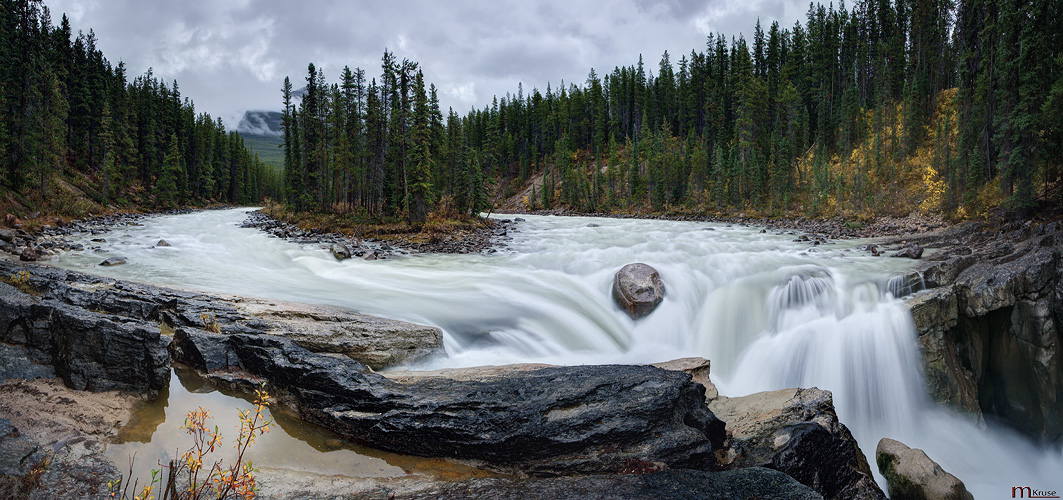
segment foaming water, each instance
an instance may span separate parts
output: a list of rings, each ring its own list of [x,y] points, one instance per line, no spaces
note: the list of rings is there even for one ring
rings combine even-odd
[[[1042,451],[1003,431],[985,432],[929,402],[924,388],[914,326],[906,307],[892,296],[922,285],[889,278],[904,273],[911,260],[871,257],[852,242],[813,246],[790,235],[762,233],[756,228],[682,222],[525,216],[512,232],[508,250],[492,255],[418,255],[371,262],[356,259],[338,262],[321,245],[297,245],[239,226],[246,210],[230,210],[146,219],[141,226],[118,229],[105,235],[106,243],[82,242],[93,250],[63,255],[57,265],[156,284],[348,307],[363,312],[440,326],[449,356],[414,368],[430,368],[530,362],[570,364],[655,362],[685,356],[702,356],[711,359],[713,376],[723,394],[734,395],[798,386],[831,389],[840,418],[848,425],[871,460],[879,437],[889,436],[921,449],[965,482],[976,496],[998,497],[1017,484],[1060,489],[1056,475],[1063,467],[1059,451]],[[667,290],[665,299],[652,315],[634,322],[612,302],[610,289],[615,271],[630,262],[644,262],[659,269]],[[94,266],[109,256],[125,256],[129,264],[108,268]],[[163,237],[173,246],[153,247]]]

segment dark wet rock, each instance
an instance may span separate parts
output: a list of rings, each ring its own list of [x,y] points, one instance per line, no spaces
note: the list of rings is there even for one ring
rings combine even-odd
[[[170,359],[166,347],[168,340],[161,337],[157,327],[151,329],[148,325],[122,322],[116,318],[68,305],[48,297],[34,297],[5,284],[0,285],[0,341],[25,347],[34,362],[53,366],[56,374],[70,387],[79,390],[102,391],[117,389],[153,393],[164,387],[169,380]]]
[[[651,266],[641,263],[634,263],[626,265],[616,273],[612,290],[613,296],[618,305],[634,319],[640,318],[652,312],[663,300],[665,289],[658,272]]]
[[[591,228],[600,227],[600,225],[596,223],[590,223],[585,227]]]
[[[112,266],[123,265],[127,263],[126,259],[121,257],[112,257],[103,261],[98,265],[103,266]]]
[[[55,372],[51,366],[34,362],[30,353],[25,347],[0,342],[0,383],[13,379],[27,380],[39,378],[55,378]]]
[[[898,257],[914,259],[920,259],[923,254],[923,248],[919,246],[913,246],[909,246],[892,255],[892,257]]]
[[[619,472],[631,464],[648,464],[654,468],[674,467],[717,468],[714,450],[724,441],[723,424],[705,407],[704,390],[683,373],[644,366],[592,366],[552,367],[484,380],[455,381],[447,378],[417,378],[405,384],[390,380],[349,358],[313,353],[284,338],[260,335],[235,335],[224,337],[183,329],[174,336],[177,360],[193,362],[206,351],[219,352],[221,342],[238,360],[247,377],[229,369],[220,371],[220,376],[253,382],[262,378],[305,419],[377,448],[410,454],[475,460],[532,474],[558,474]],[[216,366],[221,355],[208,356]]]
[[[768,467],[785,473],[829,499],[886,499],[875,482],[870,468],[856,441],[846,427],[837,418],[830,392],[813,388],[809,389],[790,389],[760,393],[734,398],[720,397],[709,402],[709,407],[726,425],[731,452],[724,461],[734,467]]]
[[[156,245],[156,247],[171,247],[172,245],[164,239],[160,239]]]
[[[17,233],[13,230],[9,229],[0,229],[0,241],[2,241],[10,243],[15,238]]]
[[[516,222],[523,222],[527,221],[523,218],[521,217],[517,217],[513,219],[515,223]]]
[[[26,262],[30,262],[37,261],[39,256],[38,250],[31,246],[27,246],[21,251],[20,256],[20,260]]]
[[[822,498],[819,494],[782,473],[766,468],[749,468],[717,472],[676,469],[656,472],[531,479],[479,479],[442,484],[428,489],[396,495],[396,498],[425,499],[479,499],[548,498],[554,500],[583,500],[587,499],[616,500],[656,500],[666,498],[672,500],[721,500],[744,499],[810,500]]]
[[[879,470],[887,482],[890,498],[897,500],[903,499],[920,500],[973,500],[973,496],[966,488],[963,482],[955,476],[945,471],[920,449],[913,449],[900,442],[884,437],[878,444],[876,451],[876,460]]]
[[[337,243],[330,246],[330,251],[334,257],[338,260],[345,260],[351,258],[352,255],[350,250],[347,246],[343,244]]]

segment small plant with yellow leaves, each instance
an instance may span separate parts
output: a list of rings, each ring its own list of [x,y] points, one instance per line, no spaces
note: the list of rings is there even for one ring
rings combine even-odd
[[[29,280],[31,276],[29,272],[24,270],[12,275],[6,280],[7,282],[21,291],[28,294],[32,294],[36,291],[30,283]]]
[[[214,333],[221,333],[221,329],[217,323],[216,318],[213,314],[202,313],[201,316],[201,320],[204,326],[204,330]]]
[[[222,446],[222,437],[217,425],[210,427],[206,422],[211,418],[209,410],[200,407],[188,412],[181,428],[192,437],[192,446],[177,459],[162,467],[169,470],[168,480],[160,485],[159,470],[152,470],[151,482],[137,495],[130,497],[123,491],[118,497],[122,484],[121,479],[107,483],[111,489],[111,497],[126,500],[152,500],[156,498],[153,494],[158,485],[163,500],[250,499],[255,497],[257,489],[254,475],[257,471],[245,456],[247,451],[257,437],[269,432],[273,419],[265,415],[266,408],[270,405],[272,398],[264,388],[255,390],[254,409],[239,410],[240,430],[235,445],[237,456],[232,465],[226,466],[221,459],[211,461],[211,455]],[[177,486],[179,476],[185,480],[182,488]],[[134,482],[134,491],[138,488]]]

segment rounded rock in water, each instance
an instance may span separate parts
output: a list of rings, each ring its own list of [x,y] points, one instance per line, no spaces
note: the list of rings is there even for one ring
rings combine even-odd
[[[652,313],[662,301],[665,291],[663,283],[657,270],[645,263],[635,263],[624,266],[615,276],[613,287],[613,299],[635,320]]]

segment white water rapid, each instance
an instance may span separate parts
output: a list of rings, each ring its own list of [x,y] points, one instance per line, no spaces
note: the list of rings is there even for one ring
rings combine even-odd
[[[914,326],[906,307],[889,293],[888,280],[911,264],[907,259],[876,258],[858,250],[858,241],[813,246],[790,235],[763,233],[757,228],[681,222],[524,216],[506,250],[490,255],[418,255],[371,262],[356,259],[340,262],[319,245],[296,245],[238,225],[244,220],[246,209],[147,218],[141,225],[119,228],[102,236],[106,242],[81,241],[88,250],[61,255],[56,265],[103,275],[167,286],[343,306],[363,312],[442,327],[449,357],[418,368],[535,362],[564,364],[645,363],[698,355],[712,360],[712,377],[723,394],[733,396],[797,386],[831,389],[840,419],[850,428],[873,467],[876,442],[885,435],[920,449],[962,480],[978,498],[1004,498],[1014,485],[1063,491],[1063,458],[1058,450],[1043,450],[1004,430],[986,430],[931,403],[924,389]],[[610,292],[614,272],[630,262],[644,262],[660,270],[667,297],[653,314],[634,322],[613,303]],[[126,257],[128,265],[98,268],[98,263],[111,256]],[[161,237],[173,246],[154,248]]]

